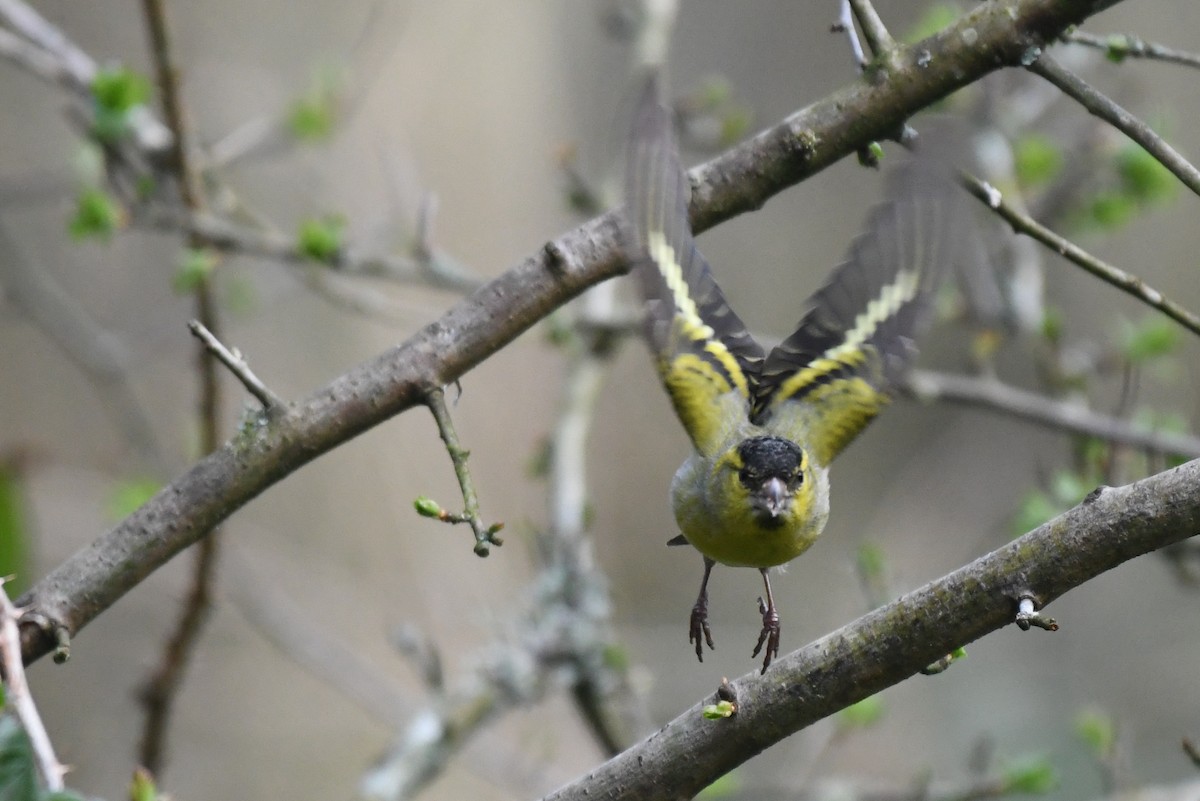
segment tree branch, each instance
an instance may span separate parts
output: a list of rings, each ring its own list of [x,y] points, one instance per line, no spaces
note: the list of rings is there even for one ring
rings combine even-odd
[[[1047,54],[1043,54],[1026,69],[1047,80],[1081,105],[1091,114],[1107,122],[1125,134],[1157,159],[1194,193],[1200,195],[1200,171],[1142,121],[1057,62]]]
[[[22,599],[43,615],[49,625],[22,627],[24,657],[31,661],[55,647],[54,627],[75,633],[149,574],[253,498],[306,463],[368,429],[424,401],[430,390],[453,382],[553,310],[588,287],[628,269],[620,247],[619,215],[612,211],[562,235],[468,297],[400,345],[351,370],[259,426],[245,426],[238,435],[177,478],[140,509],[58,566]],[[691,219],[697,233],[761,205],[772,196],[821,170],[868,143],[892,135],[913,113],[1004,65],[1018,65],[1030,46],[1043,46],[1105,4],[1108,0],[1010,0],[981,4],[941,32],[913,46],[897,49],[889,67],[869,81],[859,79],[692,172]]]
[[[913,372],[901,382],[900,391],[924,402],[951,403],[988,409],[1060,432],[1086,435],[1141,449],[1180,456],[1191,459],[1200,458],[1200,439],[1188,435],[1146,430],[1119,418],[1103,415],[1078,404],[1058,400],[1006,384],[994,378],[981,378],[919,370]]]
[[[1042,225],[1005,200],[999,191],[972,175],[960,173],[960,183],[974,196],[995,212],[1017,232],[1031,237],[1093,275],[1163,313],[1196,334],[1200,335],[1200,317],[1164,296],[1161,292],[1145,284],[1143,280],[1097,258],[1070,241]]]
[[[1130,34],[1113,34],[1106,36],[1100,36],[1077,30],[1065,34],[1062,39],[1064,42],[1088,46],[1106,51],[1111,60],[1121,61],[1128,57],[1162,61],[1193,67],[1200,68],[1200,54],[1180,50],[1156,43],[1146,41]]]
[[[737,714],[720,720],[706,720],[701,712],[705,699],[632,748],[547,798],[556,801],[627,797],[644,800],[690,798],[713,781],[784,738],[845,707],[908,678],[943,655],[1013,622],[1022,596],[1033,598],[1041,608],[1071,589],[1124,562],[1200,532],[1200,464],[1198,460],[1124,487],[1100,489],[1078,506],[1011,543],[879,609],[777,661],[765,677],[751,673],[731,683],[737,697]]]

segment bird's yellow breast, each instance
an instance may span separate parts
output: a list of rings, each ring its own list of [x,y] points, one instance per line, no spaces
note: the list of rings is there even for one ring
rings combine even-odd
[[[825,468],[815,466],[798,489],[786,514],[764,524],[754,513],[746,490],[739,482],[736,469],[732,469],[720,459],[712,460],[693,455],[679,468],[672,486],[672,502],[676,520],[683,535],[702,554],[725,565],[763,568],[784,564],[807,550],[821,534],[828,516],[828,480]]]

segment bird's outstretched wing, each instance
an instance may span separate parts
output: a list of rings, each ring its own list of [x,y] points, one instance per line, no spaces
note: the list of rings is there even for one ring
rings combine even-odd
[[[626,212],[630,223],[638,276],[649,305],[646,321],[647,337],[656,354],[659,371],[678,415],[698,452],[710,456],[733,429],[747,421],[757,389],[757,377],[764,353],[726,301],[706,262],[696,248],[687,215],[686,178],[678,157],[669,110],[662,104],[659,75],[654,72],[647,80],[637,106],[626,179]]]
[[[752,420],[777,434],[807,445],[819,464],[827,465],[871,420],[890,399],[891,386],[915,354],[913,341],[927,321],[933,286],[962,251],[965,226],[961,220],[961,201],[944,165],[916,157],[889,174],[885,200],[871,211],[865,230],[852,244],[846,261],[833,272],[825,286],[813,295],[796,331],[770,352],[763,364],[754,398]]]

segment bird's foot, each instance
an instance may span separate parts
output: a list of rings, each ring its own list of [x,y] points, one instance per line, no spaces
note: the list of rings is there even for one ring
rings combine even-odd
[[[689,631],[689,642],[695,644],[695,651],[699,661],[703,662],[703,644],[706,643],[710,650],[715,648],[713,639],[707,620],[707,597],[702,595],[693,607],[690,618]]]
[[[774,656],[778,656],[781,630],[780,618],[773,604],[765,601],[760,597],[758,601],[763,624],[760,634],[751,657],[756,657],[765,647],[762,671],[764,675]]]

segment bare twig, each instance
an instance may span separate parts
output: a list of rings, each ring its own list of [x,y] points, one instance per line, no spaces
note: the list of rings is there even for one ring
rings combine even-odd
[[[468,523],[476,538],[475,553],[481,557],[489,555],[491,545],[502,546],[502,540],[496,535],[504,525],[497,522],[489,526],[484,524],[480,516],[478,499],[467,464],[469,451],[461,447],[445,398],[444,390],[440,387],[428,392],[425,402],[435,419],[440,436],[451,459],[460,487],[464,504],[463,514],[452,514],[442,510],[435,516],[444,522],[453,523]]]
[[[188,323],[189,329],[220,362],[226,366],[251,394],[255,396],[266,410],[270,411],[283,405],[283,400],[266,386],[253,372],[239,351],[229,349],[198,320],[193,320]]]
[[[131,355],[120,338],[104,328],[55,280],[54,272],[34,263],[23,253],[5,225],[0,225],[0,284],[8,301],[55,342],[91,383],[125,442],[137,453],[146,468],[165,473],[167,463],[145,409],[133,390],[130,372]]]
[[[134,223],[142,222],[155,228],[183,230],[206,246],[224,253],[260,256],[291,264],[313,265],[312,258],[299,247],[295,237],[269,230],[251,228],[228,221],[211,213],[190,213],[184,212],[134,216]],[[480,280],[440,250],[431,250],[426,260],[406,257],[369,254],[350,246],[342,248],[329,268],[340,273],[378,278],[399,283],[420,283],[459,292],[467,292],[478,288]]]
[[[868,47],[875,58],[886,58],[894,48],[895,44],[885,25],[869,0],[848,0]]]
[[[139,750],[140,764],[155,775],[161,775],[165,759],[167,729],[174,700],[210,609],[218,552],[218,532],[214,530],[198,544],[193,568],[192,581],[175,626],[166,643],[159,663],[143,686],[140,695],[146,714]],[[193,213],[202,213],[206,207],[203,179],[192,157],[190,133],[173,57],[164,0],[142,0],[164,114],[172,134],[171,160],[184,207]],[[198,411],[202,451],[208,453],[218,448],[220,391],[215,359],[203,345],[198,354],[197,367],[200,384]],[[201,277],[194,291],[197,320],[208,332],[218,331],[216,307],[209,277]],[[190,236],[191,247],[201,247],[204,243]]]
[[[831,27],[831,32],[841,32],[846,35],[856,69],[860,74],[864,69],[867,62],[866,56],[859,38],[852,15],[850,0],[841,0],[839,7],[839,16]]]
[[[1145,450],[1191,458],[1200,458],[1200,438],[1175,433],[1147,431],[1121,419],[1100,414],[1080,405],[1054,399],[1008,385],[994,378],[979,378],[918,370],[902,380],[899,390],[924,402],[952,403],[983,408],[1054,430],[1096,437],[1104,440]]]
[[[1119,61],[1127,57],[1156,60],[1200,68],[1200,54],[1180,50],[1163,45],[1147,41],[1129,34],[1114,34],[1106,36],[1099,36],[1079,30],[1073,30],[1061,37],[1064,42],[1083,45],[1104,50],[1113,59]]]
[[[1182,740],[1182,748],[1185,754],[1191,761],[1195,767],[1200,768],[1200,748],[1191,738],[1185,737]]]
[[[960,181],[967,190],[1011,225],[1015,231],[1032,237],[1090,273],[1165,314],[1194,333],[1200,335],[1200,317],[1169,299],[1137,277],[1099,259],[1026,215],[1006,200],[997,189],[969,174],[960,173]]]
[[[1048,81],[1082,105],[1088,112],[1109,123],[1140,145],[1175,175],[1181,182],[1195,193],[1200,195],[1200,172],[1178,152],[1141,120],[1120,106],[1059,63],[1048,54],[1044,53],[1026,68]]]
[[[58,760],[31,693],[24,672],[18,623],[21,611],[13,605],[3,587],[8,578],[0,577],[0,664],[6,689],[5,706],[11,708],[29,738],[38,768],[49,791],[56,792],[64,789],[63,778],[67,770]]]

